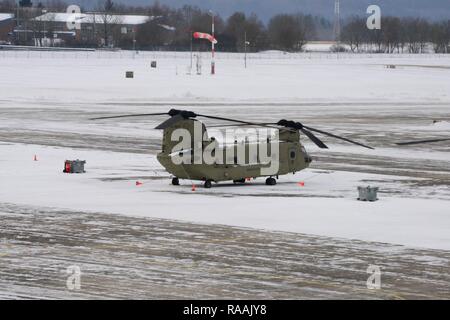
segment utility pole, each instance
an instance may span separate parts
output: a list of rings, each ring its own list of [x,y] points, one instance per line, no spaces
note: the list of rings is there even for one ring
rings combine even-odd
[[[97,39],[96,22],[96,14],[97,13],[93,12],[93,41],[96,48],[97,46]]]
[[[17,41],[18,43],[16,44],[20,44],[20,29],[19,31],[20,22],[19,18],[20,12],[20,5],[18,1],[17,5],[17,9],[16,24]]]
[[[191,7],[188,7],[187,15],[187,19],[189,22],[188,30],[190,39],[190,73],[192,73],[193,65],[193,37],[192,22],[192,18]]]
[[[215,40],[214,42],[215,36],[215,14],[214,12],[210,10],[210,14],[212,18],[212,33],[213,41],[211,42],[212,44],[212,52],[211,69],[211,74],[214,75],[215,75]]]
[[[193,36],[191,27],[189,32],[190,38],[190,73],[192,73],[193,65]]]
[[[133,50],[135,54],[136,52],[136,30],[135,28],[137,27],[133,26],[132,30],[133,36]]]
[[[46,23],[47,15],[46,17],[47,11],[48,10],[44,9],[42,10],[43,18],[43,30],[44,44],[43,46],[47,46],[45,45],[46,41]],[[41,45],[42,47],[42,42],[41,41]]]
[[[334,35],[336,43],[339,44],[340,40],[341,29],[340,18],[340,2],[339,0],[335,0],[335,12],[334,31]]]
[[[250,42],[247,41],[247,32],[245,32],[244,37],[245,41],[244,39],[245,43],[244,47],[245,49],[245,54],[244,58],[245,62],[245,68],[247,68],[247,46],[250,45]]]

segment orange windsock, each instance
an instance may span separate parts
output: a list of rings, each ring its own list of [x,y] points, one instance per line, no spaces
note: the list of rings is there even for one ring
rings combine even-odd
[[[218,43],[217,39],[210,34],[206,33],[198,32],[194,32],[193,35],[194,38],[197,39],[205,39],[211,42],[212,43],[216,44]]]

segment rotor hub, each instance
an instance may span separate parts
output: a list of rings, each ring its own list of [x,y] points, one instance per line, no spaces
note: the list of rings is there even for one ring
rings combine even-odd
[[[168,114],[172,117],[179,115],[183,117],[184,119],[195,118],[197,117],[197,114],[193,112],[184,110],[171,109]]]
[[[299,122],[290,121],[286,120],[282,120],[277,123],[277,124],[284,127],[289,128],[300,130],[304,128],[303,124]]]

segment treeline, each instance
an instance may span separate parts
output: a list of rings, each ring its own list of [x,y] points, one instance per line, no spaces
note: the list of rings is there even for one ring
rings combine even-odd
[[[325,39],[332,28],[331,23],[325,19],[316,16],[300,14],[287,14],[274,16],[266,26],[255,14],[247,15],[241,12],[237,12],[224,20],[219,14],[215,18],[215,29],[216,37],[219,41],[218,49],[222,51],[243,52],[247,40],[247,50],[255,52],[264,50],[273,49],[288,51],[302,51],[307,42],[316,39]],[[136,40],[139,47],[143,49],[157,49],[161,48],[181,50],[186,50],[190,48],[192,32],[198,31],[203,32],[211,32],[211,22],[212,18],[209,11],[193,6],[187,6],[177,9],[156,3],[148,7],[133,7],[117,4],[115,12],[133,14],[146,14],[157,18],[139,27]],[[195,41],[194,46],[207,48],[208,44],[203,41]]]
[[[358,17],[351,18],[343,27],[341,35],[341,42],[346,43],[352,52],[403,53],[401,52],[416,53],[422,53],[427,51],[431,44],[435,53],[450,53],[450,20],[437,22],[432,23],[422,18],[401,18],[389,16],[381,18],[381,30],[369,30],[366,25],[366,18]]]
[[[210,12],[195,6],[185,6],[181,8],[173,8],[157,2],[149,6],[130,6],[123,3],[117,3],[110,0],[99,1],[95,10],[86,10],[82,8],[82,12],[94,11],[105,16],[118,14],[146,15],[156,18],[138,27],[134,38],[121,35],[120,28],[106,18],[102,26],[98,28],[98,38],[102,39],[103,45],[112,43],[119,47],[128,49],[133,47],[133,40],[136,40],[136,47],[140,49],[157,50],[190,50],[192,31],[211,32],[211,19]],[[255,14],[249,15],[241,12],[237,12],[224,20],[219,14],[215,18],[215,27],[216,37],[219,41],[218,49],[222,51],[241,52],[246,48],[251,52],[273,49],[288,51],[302,51],[307,41],[319,39],[325,40],[331,32],[332,24],[326,19],[312,15],[296,14],[285,14],[274,16],[266,26]],[[69,4],[59,0],[53,0],[42,2],[23,0],[20,4],[21,23],[26,24],[27,29],[33,28],[37,30],[36,34],[40,34],[41,26],[33,26],[32,19],[41,13],[44,8],[48,12],[64,12]],[[0,0],[0,12],[17,12],[17,6],[14,0]],[[205,49],[209,47],[205,41],[194,40],[195,49]],[[91,46],[95,43],[87,43],[84,38],[82,42],[70,41],[70,45],[80,45]],[[47,23],[46,30],[53,29],[52,25]],[[93,37],[89,37],[88,41],[94,42]],[[114,37],[113,41],[106,39]]]
[[[189,50],[193,41],[194,49],[208,49],[209,45],[204,41],[192,40],[192,32],[211,32],[211,18],[210,11],[193,6],[185,6],[181,8],[173,8],[157,2],[148,6],[133,6],[108,0],[100,0],[94,11],[105,16],[103,26],[97,30],[99,34],[85,38],[82,42],[69,44],[83,46],[113,45],[125,49],[136,48],[144,50]],[[255,14],[249,15],[237,12],[225,19],[218,14],[215,18],[216,36],[219,40],[218,51],[242,52],[246,49],[254,52],[273,49],[294,52],[303,51],[308,41],[327,40],[334,40],[333,23],[322,17],[296,13],[275,15],[266,25]],[[369,30],[366,25],[367,17],[353,17],[342,22],[340,41],[341,45],[334,46],[335,50],[349,50],[355,52],[383,52],[388,53],[401,52],[420,53],[426,51],[431,43],[436,53],[448,53],[450,40],[450,19],[438,22],[432,22],[419,18],[382,17],[382,30]],[[155,18],[138,27],[133,37],[122,35],[119,27],[106,17],[115,14],[147,15]],[[34,8],[35,15],[40,15],[43,8],[48,12],[64,12],[69,4],[60,0],[50,0],[44,2],[21,0],[20,5],[28,10],[28,14],[21,13],[22,18],[30,16],[29,12]],[[14,12],[18,8],[14,0],[0,0],[0,12]],[[95,41],[96,38],[104,39],[101,44]],[[82,8],[82,12],[93,11]],[[47,25],[47,30],[52,27]]]

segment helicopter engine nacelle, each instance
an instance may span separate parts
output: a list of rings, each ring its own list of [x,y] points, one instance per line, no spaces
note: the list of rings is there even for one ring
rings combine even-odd
[[[300,140],[300,132],[297,130],[288,130],[283,129],[279,130],[279,139],[280,141],[293,142],[299,142]]]

